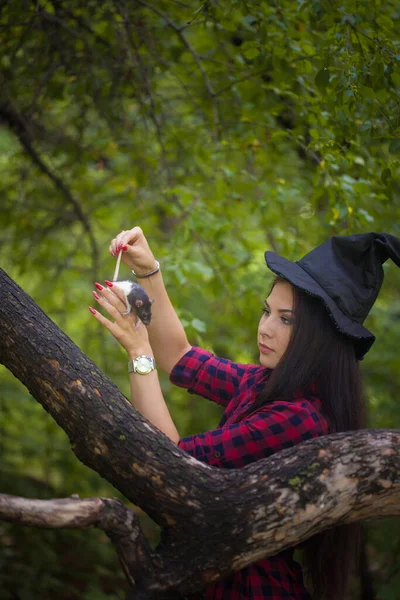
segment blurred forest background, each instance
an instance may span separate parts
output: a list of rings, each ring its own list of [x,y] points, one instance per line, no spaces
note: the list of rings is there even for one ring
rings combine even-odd
[[[112,278],[116,261],[108,253],[109,240],[121,230],[141,225],[160,264],[170,296],[186,328],[190,342],[212,350],[218,355],[244,362],[257,362],[256,332],[261,306],[271,280],[262,255],[269,248],[295,261],[329,236],[380,230],[400,236],[400,9],[397,1],[276,0],[247,2],[242,0],[173,1],[151,0],[15,0],[0,2],[0,183],[1,265],[98,366],[129,396],[125,354],[88,312],[94,282]],[[0,524],[0,600],[116,600],[124,597],[125,579],[110,542],[100,531],[44,531]],[[39,498],[62,497],[77,493],[83,496],[119,496],[113,487],[74,458],[66,435],[5,367],[0,367],[0,492]],[[387,262],[383,288],[366,324],[378,337],[362,364],[370,402],[370,428],[400,428],[400,271]],[[352,599],[400,599],[400,523],[397,518],[366,523],[368,565],[372,579],[369,597],[355,578]],[[216,427],[221,409],[172,387],[166,377],[162,378],[163,391],[181,436]],[[154,542],[158,537],[157,527],[143,514],[142,526]],[[129,271],[122,265],[121,276],[128,279]]]

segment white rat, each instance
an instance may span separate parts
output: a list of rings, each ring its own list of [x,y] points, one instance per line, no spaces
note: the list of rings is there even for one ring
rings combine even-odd
[[[144,325],[149,325],[151,321],[151,306],[155,300],[150,300],[144,288],[135,282],[127,280],[128,281],[114,281],[113,285],[117,286],[124,294],[126,305],[126,310],[122,315],[127,315],[131,312],[132,308],[135,309],[137,315]]]

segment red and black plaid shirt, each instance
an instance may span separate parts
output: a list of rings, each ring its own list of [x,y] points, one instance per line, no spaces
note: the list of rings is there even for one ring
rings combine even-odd
[[[233,423],[254,401],[256,395],[263,387],[271,371],[259,365],[245,365],[218,358],[211,353],[193,346],[173,368],[170,377],[172,383],[188,389],[189,393],[196,394],[224,406],[225,410],[217,429],[181,439],[178,446],[199,460],[218,468],[239,468],[311,438],[315,438],[328,433],[328,424],[321,412],[322,401],[313,395],[304,396],[300,394],[291,402],[278,401],[268,404],[238,423]],[[209,586],[204,592],[204,598],[208,600],[311,600],[311,596],[304,586],[301,565],[293,559],[293,548],[259,561]]]

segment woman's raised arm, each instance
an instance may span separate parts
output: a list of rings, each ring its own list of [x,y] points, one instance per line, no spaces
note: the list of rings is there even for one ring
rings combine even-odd
[[[188,341],[183,327],[169,299],[160,270],[155,274],[147,278],[138,278],[138,282],[146,291],[150,299],[155,301],[152,307],[152,319],[148,329],[149,339],[158,367],[168,374],[183,355],[190,350],[191,346]],[[122,261],[139,276],[153,271],[156,267],[156,261],[140,226],[133,229],[121,232],[117,237],[112,240],[109,250],[114,257],[123,248]]]

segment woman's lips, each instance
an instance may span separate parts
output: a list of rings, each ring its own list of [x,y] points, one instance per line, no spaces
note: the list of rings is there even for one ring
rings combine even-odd
[[[273,352],[273,350],[267,346],[263,344],[259,343],[259,348],[261,353],[264,354],[269,354]]]

